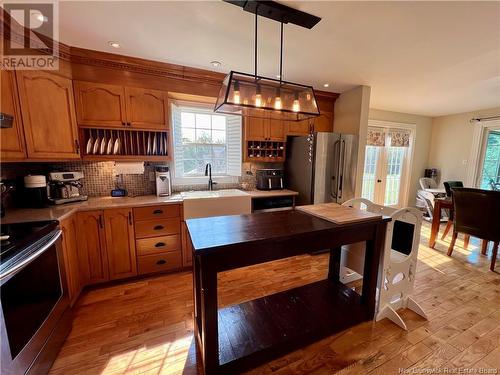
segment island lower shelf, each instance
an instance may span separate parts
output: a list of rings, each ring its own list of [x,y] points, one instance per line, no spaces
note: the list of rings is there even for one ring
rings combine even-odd
[[[267,356],[262,356],[262,351],[269,352],[269,359],[288,352],[306,344],[328,336],[369,319],[366,315],[366,311],[361,301],[361,296],[340,282],[334,282],[327,279],[310,284],[253,300],[236,305],[226,307],[218,309],[219,367],[226,373],[240,372],[242,368],[255,366],[256,361],[261,362],[267,360]]]

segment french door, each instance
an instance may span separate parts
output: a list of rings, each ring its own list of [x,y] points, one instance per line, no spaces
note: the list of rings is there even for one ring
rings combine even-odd
[[[490,127],[487,127],[484,133],[482,144],[480,170],[478,185],[479,188],[489,190],[500,190],[500,125],[494,125]]]
[[[368,199],[377,204],[395,207],[401,207],[407,204],[409,170],[410,170],[411,143],[413,138],[411,130],[406,128],[384,127],[374,127],[369,127],[367,143],[365,154],[365,160],[362,187],[362,197]]]

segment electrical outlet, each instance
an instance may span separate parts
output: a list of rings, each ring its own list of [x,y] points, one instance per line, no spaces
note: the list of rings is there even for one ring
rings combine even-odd
[[[149,181],[154,182],[156,177],[155,178],[155,173],[154,171],[150,171],[149,174]]]

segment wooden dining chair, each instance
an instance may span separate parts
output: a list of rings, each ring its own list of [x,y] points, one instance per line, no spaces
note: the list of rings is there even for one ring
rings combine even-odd
[[[447,181],[443,182],[443,186],[444,185],[447,197],[452,197],[452,190],[455,188],[464,186],[462,181]],[[442,236],[440,240],[444,240],[448,234],[450,230],[453,225],[453,210],[450,210],[447,223]],[[464,237],[464,249],[468,250],[467,249],[469,244],[470,239],[470,235],[465,234]]]
[[[469,188],[453,188],[454,214],[454,225],[452,238],[447,255],[451,256],[458,233],[462,233],[482,239],[485,241],[492,241],[494,244],[490,269],[494,271],[500,238],[499,222],[500,208],[500,191],[491,191]]]

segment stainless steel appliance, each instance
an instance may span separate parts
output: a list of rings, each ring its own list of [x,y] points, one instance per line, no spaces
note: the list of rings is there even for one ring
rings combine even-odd
[[[168,167],[157,167],[155,172],[156,190],[156,196],[167,196],[171,195],[171,179],[170,172]]]
[[[49,202],[56,205],[61,204],[87,200],[88,196],[82,194],[81,190],[82,186],[81,180],[85,177],[82,172],[51,172],[49,175]]]
[[[287,137],[287,152],[285,166],[285,187],[300,192],[296,200],[296,205],[302,205],[329,202],[341,203],[355,196],[356,172],[358,148],[358,137],[354,135],[320,132],[309,136]]]
[[[284,188],[284,183],[283,179],[284,177],[283,170],[279,169],[260,169],[256,171],[256,188],[259,190],[278,190]]]
[[[8,224],[1,224],[0,285],[0,338],[2,343],[1,350],[1,374],[47,373],[58,351],[70,329],[71,319],[60,235],[61,231],[56,220],[39,222]]]

